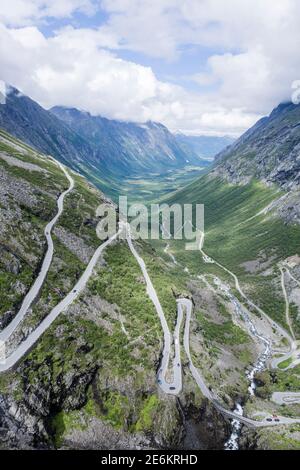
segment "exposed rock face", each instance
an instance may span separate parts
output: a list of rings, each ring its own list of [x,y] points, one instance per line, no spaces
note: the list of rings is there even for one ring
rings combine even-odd
[[[224,444],[230,433],[230,424],[224,420],[224,419],[207,400],[203,400],[199,408],[192,403],[186,403],[183,409],[184,417],[184,436],[180,446],[184,449],[207,450],[220,450],[224,448]]]
[[[215,174],[223,176],[231,182],[236,183],[247,183],[252,177],[269,182],[276,183],[284,189],[290,190],[299,188],[300,182],[300,105],[295,105],[291,103],[286,103],[280,105],[272,112],[270,116],[261,120],[230,147],[219,154],[216,158],[216,166],[214,170]]]
[[[280,105],[267,117],[260,120],[231,146],[217,155],[211,175],[220,177],[231,183],[246,185],[253,179],[259,180],[268,185],[276,184],[286,194],[279,193],[278,198],[266,209],[265,214],[272,211],[288,223],[300,223],[300,200],[299,196],[300,188],[300,105],[295,105],[291,103],[285,103]]]
[[[28,207],[32,207],[36,205],[37,199],[32,190],[29,183],[26,182],[13,177],[7,173],[4,169],[1,168],[0,171],[1,184],[0,189],[0,202],[6,206],[8,205],[8,194],[12,197],[20,204],[22,203]]]
[[[87,402],[87,392],[90,386],[96,394],[101,409],[101,396],[97,390],[97,383],[99,379],[97,368],[91,365],[84,371],[71,367],[67,374],[62,374],[53,381],[51,363],[47,361],[42,375],[36,371],[37,380],[34,384],[28,380],[28,373],[32,369],[32,365],[26,362],[18,368],[18,381],[11,384],[13,392],[0,395],[0,448],[11,449],[29,449],[61,447],[67,449],[208,449],[222,449],[225,441],[230,431],[230,426],[214,408],[205,400],[195,404],[193,395],[183,393],[180,399],[163,397],[164,408],[156,417],[155,428],[147,432],[137,431],[129,431],[131,418],[120,428],[116,428],[104,419],[96,415],[85,414],[80,410]],[[53,424],[53,418],[61,411],[73,413],[77,413],[77,422],[66,430],[63,438],[58,445]],[[139,389],[133,389],[134,385],[120,382],[117,386],[122,388],[124,396],[128,395],[134,401],[135,395],[140,393]]]
[[[0,395],[0,448],[5,449],[22,449],[43,448],[47,447],[46,442],[46,433],[42,421],[30,414],[29,410],[22,405],[18,405],[13,401]]]
[[[86,401],[86,390],[95,375],[96,367],[92,364],[84,371],[75,368],[70,370],[68,374],[61,375],[55,383],[52,379],[51,364],[45,364],[42,383],[38,378],[35,383],[30,383],[27,376],[27,368],[32,366],[26,363],[18,368],[18,373],[21,378],[19,382],[12,386],[16,393],[5,393],[0,396],[0,424],[1,446],[4,448],[53,448],[53,442],[51,424],[51,417],[55,410],[80,408]]]
[[[140,434],[131,434],[127,433],[122,430],[117,430],[96,418],[90,418],[86,429],[74,429],[66,436],[63,448],[66,449],[76,449],[87,450],[92,449],[97,450],[108,449],[112,450],[137,449],[135,450],[144,449],[151,449],[155,448],[151,442],[151,438]]]
[[[283,219],[288,223],[292,223],[297,222],[299,223],[300,219],[300,190],[298,189],[287,192],[285,198],[279,198],[274,204],[274,208],[276,213]]]
[[[87,264],[92,256],[93,255],[93,251],[92,247],[88,246],[81,238],[71,233],[62,227],[57,227],[54,229],[54,233],[63,244],[76,256],[80,259],[80,261]]]

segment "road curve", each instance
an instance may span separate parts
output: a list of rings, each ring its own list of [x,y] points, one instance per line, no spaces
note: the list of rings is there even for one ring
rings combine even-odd
[[[300,403],[300,392],[273,392],[271,399],[274,402],[280,405],[286,404],[287,405],[296,404]]]
[[[105,242],[100,245],[95,252],[81,277],[73,288],[62,301],[57,304],[48,315],[40,324],[16,349],[11,355],[6,358],[4,363],[0,363],[0,372],[6,371],[13,367],[33,346],[42,335],[51,325],[59,315],[61,313],[67,309],[79,296],[85,287],[93,272],[93,270],[101,255],[104,249],[116,239],[120,232],[119,231]]]
[[[238,277],[231,271],[220,263],[215,260],[207,255],[203,250],[204,238],[204,234],[202,231],[201,234],[199,244],[199,249],[203,257],[204,261],[210,263],[214,263],[230,275],[234,279],[236,288],[240,294],[246,301],[249,305],[261,314],[273,327],[277,329],[280,334],[288,340],[290,347],[290,352],[294,350],[295,346],[295,341],[287,331],[280,325],[272,319],[258,306],[248,298],[241,288]]]
[[[300,363],[300,353],[296,346],[291,351],[279,357],[275,358],[272,359],[271,364],[271,368],[274,369],[278,368],[284,371],[293,368]],[[291,359],[291,363],[286,367],[284,368],[280,368],[278,364],[290,359]]]
[[[199,370],[194,366],[190,351],[190,324],[193,305],[191,299],[182,298],[177,300],[178,305],[180,309],[185,308],[186,310],[186,317],[184,335],[184,346],[187,357],[189,361],[189,368],[192,375],[203,395],[205,397],[227,418],[238,421],[250,427],[265,427],[285,424],[300,423],[300,419],[288,418],[282,416],[278,417],[279,421],[275,421],[268,414],[261,422],[242,415],[235,410],[233,411],[227,409],[219,402],[218,398],[210,388],[206,384]],[[215,261],[206,255],[202,250],[203,242],[203,233],[200,242],[200,248],[202,255],[206,259],[208,263],[214,263]],[[238,284],[238,280],[235,275],[225,268],[226,267],[221,266],[233,276],[236,278]]]
[[[240,415],[232,411],[225,409],[205,383],[198,369],[194,366],[191,355],[189,343],[190,339],[190,324],[193,305],[191,300],[187,298],[181,298],[177,299],[177,321],[174,335],[175,349],[175,357],[173,363],[173,378],[172,382],[167,381],[166,378],[170,357],[171,343],[171,334],[165,318],[165,316],[154,287],[150,278],[144,261],[139,255],[135,249],[131,237],[130,226],[123,223],[123,229],[126,230],[126,238],[130,249],[139,264],[146,282],[147,292],[154,305],[162,324],[165,339],[161,363],[158,374],[158,383],[161,389],[167,394],[178,395],[182,389],[182,366],[180,358],[180,344],[179,340],[180,332],[180,327],[183,317],[183,308],[186,308],[186,317],[184,335],[184,348],[189,361],[189,367],[192,374],[203,395],[225,416],[231,419],[236,419],[247,425],[256,427],[269,425],[269,422],[259,422]]]
[[[167,381],[166,376],[167,376],[171,350],[172,338],[163,310],[147,270],[144,260],[140,257],[135,248],[132,241],[130,227],[128,223],[120,222],[120,228],[126,231],[126,239],[131,252],[140,266],[144,278],[146,283],[147,293],[155,308],[160,320],[164,336],[164,342],[161,362],[157,378],[160,388],[167,394],[177,395],[182,390],[182,372],[180,354],[180,348],[179,335],[182,318],[182,311],[178,305],[178,316],[173,340],[174,340],[175,353],[173,362],[172,381]]]
[[[58,210],[55,216],[45,227],[44,232],[48,246],[46,254],[45,254],[41,269],[33,284],[25,297],[17,314],[11,322],[0,333],[0,341],[5,343],[15,330],[23,319],[37,296],[44,282],[49,270],[53,258],[54,248],[51,232],[63,211],[64,198],[74,189],[74,181],[62,164],[54,160],[54,161],[63,171],[69,182],[69,188],[60,195],[57,201],[57,206]]]
[[[281,285],[285,301],[285,310],[286,322],[288,326],[292,337],[295,342],[296,340],[293,328],[290,317],[290,312],[289,301],[286,289],[285,282],[285,278],[284,280],[285,274],[284,270],[280,265],[281,281]]]
[[[285,300],[285,308],[286,322],[289,327],[294,340],[291,348],[289,352],[277,358],[272,359],[271,363],[271,367],[275,369],[279,367],[279,364],[287,360],[291,359],[291,363],[286,367],[280,370],[287,370],[293,368],[300,363],[300,353],[291,322],[290,317],[290,311],[288,295],[286,289],[284,277],[285,272],[282,266],[280,266],[281,278],[281,284],[283,293]],[[285,267],[286,272],[291,278],[295,282],[300,286],[299,281],[292,275],[287,267]]]

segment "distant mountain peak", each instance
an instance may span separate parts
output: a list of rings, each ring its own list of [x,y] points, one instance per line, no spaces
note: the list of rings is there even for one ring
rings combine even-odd
[[[186,145],[191,147],[198,157],[202,159],[211,161],[218,153],[228,146],[234,143],[235,139],[231,137],[225,136],[221,137],[217,136],[211,136],[201,135],[197,136],[193,135],[186,135],[181,132],[175,134],[177,139],[182,145]]]
[[[281,102],[276,108],[275,107],[272,111],[269,116],[271,119],[285,112],[295,108],[300,105],[293,104],[291,101]]]

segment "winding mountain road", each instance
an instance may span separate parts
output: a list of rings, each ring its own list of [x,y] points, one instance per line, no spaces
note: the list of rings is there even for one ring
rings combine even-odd
[[[296,340],[290,317],[290,308],[288,295],[286,289],[284,276],[285,274],[284,270],[282,266],[280,266],[281,278],[281,284],[285,301],[285,305],[286,305],[285,309],[286,321],[289,327],[294,340],[291,348],[289,352],[277,358],[272,359],[271,366],[273,369],[280,367],[280,364],[286,361],[290,360],[290,364],[289,364],[284,368],[281,367],[281,370],[287,370],[293,368],[299,364],[300,364],[300,350],[298,344],[300,343]],[[287,267],[285,267],[285,271],[298,286],[300,286],[300,282],[292,275]],[[284,392],[288,396],[289,392]]]
[[[262,309],[249,299],[242,289],[240,285],[238,277],[231,271],[220,263],[215,260],[207,255],[203,250],[204,238],[204,234],[205,233],[201,232],[199,244],[199,249],[202,255],[205,262],[210,263],[216,264],[218,266],[226,272],[234,279],[235,283],[235,287],[242,297],[246,300],[247,304],[253,308],[259,313],[280,333],[282,337],[286,338],[289,343],[290,347],[290,352],[295,349],[295,341],[287,331],[280,325],[268,316]]]
[[[161,305],[158,296],[148,273],[144,260],[139,255],[134,246],[132,241],[130,227],[128,223],[120,222],[120,229],[126,231],[126,239],[131,252],[140,266],[146,285],[147,293],[154,306],[160,320],[164,336],[164,343],[160,367],[157,379],[161,389],[166,393],[176,395],[182,390],[182,371],[180,353],[180,346],[179,335],[182,318],[182,311],[179,312],[173,338],[170,331]],[[173,363],[172,376],[172,381],[168,382],[166,379],[169,367],[172,339],[175,347],[175,353]]]
[[[48,315],[39,325],[16,349],[12,354],[7,357],[4,363],[0,364],[0,372],[6,371],[13,367],[34,345],[46,330],[50,327],[57,317],[69,307],[79,296],[84,289],[93,272],[93,270],[96,265],[103,250],[117,238],[120,232],[119,231],[98,247],[91,259],[84,272],[76,284],[66,297],[54,307]]]
[[[290,317],[290,312],[289,301],[286,289],[285,282],[285,274],[284,270],[280,265],[281,281],[281,285],[285,301],[285,312],[286,322],[288,326],[292,337],[294,342],[296,341],[296,340],[295,336]]]
[[[300,403],[300,392],[274,392],[271,397],[272,401],[280,405],[286,404],[287,405],[296,404]]]
[[[288,418],[283,416],[279,416],[276,421],[272,419],[271,415],[266,413],[264,419],[258,421],[245,416],[237,409],[233,411],[226,409],[220,402],[215,394],[206,384],[199,370],[194,366],[190,351],[190,324],[193,305],[191,299],[177,299],[178,309],[178,314],[182,315],[182,309],[186,308],[186,317],[184,335],[184,346],[187,357],[189,361],[189,368],[192,375],[203,395],[205,397],[225,416],[235,421],[232,422],[240,422],[251,427],[261,427],[274,426],[284,424],[300,423],[300,419],[296,418]],[[207,263],[216,263],[234,277],[238,290],[244,298],[246,298],[254,307],[254,305],[245,295],[241,290],[238,279],[233,273],[205,254],[203,248],[204,234],[202,233],[200,240],[200,250],[203,257]],[[265,338],[257,332],[253,324],[250,322],[249,327],[251,333],[265,343],[266,350],[264,352],[262,356],[268,356],[270,347],[266,338]],[[264,359],[261,357],[258,361],[257,368],[259,368]],[[278,324],[278,327],[281,331],[281,327]],[[268,315],[263,312],[266,317]],[[295,345],[293,341],[292,346]],[[270,322],[271,320],[267,317]]]
[[[66,297],[54,307],[48,315],[28,337],[7,357],[1,358],[0,367],[0,372],[4,372],[10,369],[17,364],[20,359],[30,350],[42,335],[52,324],[58,316],[70,306],[79,296],[85,287],[93,272],[95,266],[104,249],[116,239],[120,233],[120,229],[116,234],[111,237],[99,246],[93,255],[84,272],[76,284]],[[61,194],[57,201],[58,211],[56,215],[47,225],[45,229],[45,234],[48,245],[48,249],[44,258],[41,270],[33,285],[24,299],[20,310],[14,319],[1,333],[0,338],[2,352],[3,346],[13,332],[22,321],[37,295],[43,284],[51,264],[53,256],[54,248],[51,231],[63,211],[63,204],[66,196],[74,187],[74,181],[65,168],[58,162],[54,160],[59,166],[67,177],[70,184],[68,189]]]
[[[5,343],[16,329],[23,319],[34,301],[43,285],[49,270],[53,258],[54,248],[51,232],[62,213],[64,208],[64,198],[74,189],[74,181],[73,179],[63,165],[55,160],[53,160],[61,169],[69,181],[69,188],[60,195],[57,201],[57,206],[58,210],[55,216],[45,227],[44,232],[47,243],[47,250],[39,273],[30,289],[23,300],[21,307],[14,319],[0,333],[0,342]]]

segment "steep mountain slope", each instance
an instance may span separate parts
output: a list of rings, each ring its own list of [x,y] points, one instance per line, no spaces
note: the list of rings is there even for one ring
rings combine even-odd
[[[255,290],[251,284],[251,276],[255,285],[259,274],[263,276],[258,283],[256,294],[265,305],[269,302],[270,312],[280,318],[280,312],[275,305],[277,301],[282,302],[282,294],[278,297],[276,281],[271,289],[267,287],[276,275],[276,263],[298,253],[300,245],[300,189],[299,185],[300,139],[300,105],[285,104],[280,106],[271,113],[270,117],[260,121],[227,150],[218,155],[212,170],[184,189],[173,194],[168,200],[172,202],[185,203],[189,202],[205,204],[205,245],[208,251],[221,262],[249,280],[249,288]],[[247,267],[252,262],[258,266],[251,273]],[[267,276],[265,275],[266,265],[270,268]]]
[[[287,189],[291,189],[299,187],[300,181],[300,106],[289,103],[280,104],[268,117],[262,119],[252,128],[248,131],[228,149],[223,151],[217,156],[215,173],[219,175],[224,176],[231,182],[245,182],[254,177],[267,182],[273,182]]]
[[[156,123],[136,124],[113,121],[99,117],[93,117],[87,113],[57,107],[48,112],[28,97],[23,95],[16,89],[7,87],[6,105],[0,105],[0,127],[46,154],[51,154],[67,165],[85,176],[108,195],[116,199],[121,191],[130,191],[131,185],[126,183],[126,178],[133,178],[142,179],[152,173],[158,175],[173,170],[181,170],[188,165],[198,165],[200,170],[201,161],[191,150],[185,150],[178,144],[175,138],[163,125]]]
[[[44,153],[53,155],[60,159],[63,163],[68,163],[72,168],[89,160],[94,161],[95,154],[87,142],[66,125],[27,96],[23,95],[15,88],[9,87],[6,98],[6,103],[0,107],[0,128],[2,128]]]
[[[170,250],[179,262],[188,267],[191,273],[196,275],[200,272],[202,276],[217,276],[237,290],[236,282],[230,271],[238,277],[239,283],[249,300],[292,334],[299,345],[300,333],[299,323],[300,311],[299,291],[300,279],[300,188],[299,182],[300,142],[300,105],[284,104],[274,110],[269,117],[263,119],[247,132],[230,148],[217,156],[213,169],[185,188],[166,198],[163,202],[176,203],[201,203],[205,205],[205,228],[204,249],[209,258],[204,258],[199,254],[186,252],[182,241],[170,242]],[[246,412],[256,409],[262,404],[262,398],[270,400],[273,391],[300,391],[299,366],[279,373],[272,370],[266,371],[257,377],[257,394],[246,404]],[[257,433],[245,433],[246,443],[254,448],[299,448],[299,434],[294,434],[295,429],[282,428],[271,432],[267,429]],[[299,413],[299,406],[286,406],[286,412],[291,415]],[[244,298],[244,306],[261,317],[260,313]],[[269,408],[276,414],[282,412],[272,403]],[[291,364],[291,360],[283,363],[282,368]],[[295,353],[295,359],[299,353],[299,348]],[[274,352],[279,350],[274,345]]]
[[[7,86],[7,90],[5,104],[0,106],[0,127],[43,153],[52,155],[65,164],[84,175],[89,176],[92,181],[101,189],[105,189],[107,194],[116,197],[118,184],[113,174],[110,174],[108,170],[105,172],[99,167],[97,154],[88,142],[55,116],[44,109],[34,101],[28,97],[20,93],[17,89]]]
[[[76,109],[72,109],[60,107],[53,107],[50,112],[66,123],[75,131],[86,139],[94,149],[98,151],[101,164],[119,173],[127,175],[133,175],[146,174],[147,171],[153,171],[164,172],[168,169],[183,167],[188,163],[199,164],[199,158],[189,149],[183,149],[174,136],[170,133],[166,127],[161,124],[153,122],[149,122],[142,124],[130,123],[111,120],[98,116],[93,116],[86,112],[81,112]]]
[[[232,144],[236,140],[228,136],[221,137],[215,136],[199,136],[185,135],[181,133],[176,134],[176,139],[181,145],[186,147],[192,149],[195,154],[207,165],[214,159],[214,157],[224,149]]]

